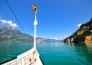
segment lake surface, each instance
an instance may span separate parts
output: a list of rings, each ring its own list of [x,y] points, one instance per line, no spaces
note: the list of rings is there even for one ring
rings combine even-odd
[[[92,46],[91,42],[90,44],[82,44],[84,43],[76,44],[71,43],[73,44],[67,44],[62,42],[60,43],[56,42],[58,43],[37,43],[37,48],[41,58],[44,64],[45,65],[92,65]],[[22,53],[28,50],[33,47],[33,43],[0,43],[0,63],[13,58]]]

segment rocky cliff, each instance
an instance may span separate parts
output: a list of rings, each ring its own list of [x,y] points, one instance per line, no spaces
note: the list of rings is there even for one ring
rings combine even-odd
[[[65,39],[64,38],[64,42],[69,43],[91,43],[92,41],[92,19],[91,17],[90,21],[89,21],[86,23],[81,25],[79,29],[76,31],[70,36]]]

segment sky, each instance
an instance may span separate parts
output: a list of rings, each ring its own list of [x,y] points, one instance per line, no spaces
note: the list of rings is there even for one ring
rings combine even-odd
[[[27,33],[33,36],[34,34],[34,28],[33,24],[34,20],[34,13],[31,5],[33,4],[37,5],[38,14],[37,15],[38,26],[37,27],[37,37],[52,38],[59,39],[63,39],[69,36],[75,32],[75,31],[79,29],[80,25],[87,22],[91,19],[92,15],[92,0],[8,0],[9,3],[12,9],[20,22],[26,33]],[[13,14],[9,8],[6,2],[6,0],[0,0],[0,26],[6,26],[4,25],[10,26],[14,26],[19,30],[23,32],[23,31],[19,24],[15,18]]]

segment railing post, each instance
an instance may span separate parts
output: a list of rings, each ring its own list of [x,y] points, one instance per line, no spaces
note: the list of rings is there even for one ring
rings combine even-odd
[[[22,65],[26,64],[24,63],[24,59],[22,57]]]

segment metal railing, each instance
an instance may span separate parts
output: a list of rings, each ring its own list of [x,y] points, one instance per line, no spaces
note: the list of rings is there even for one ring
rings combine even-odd
[[[37,55],[37,50],[33,48],[32,49],[28,51],[23,53],[24,54],[20,54],[19,57],[18,55],[16,59],[10,61],[3,64],[1,65],[28,65],[32,63],[33,61],[34,63],[34,57],[33,53],[36,52]],[[29,59],[33,59],[32,60],[30,63]]]

